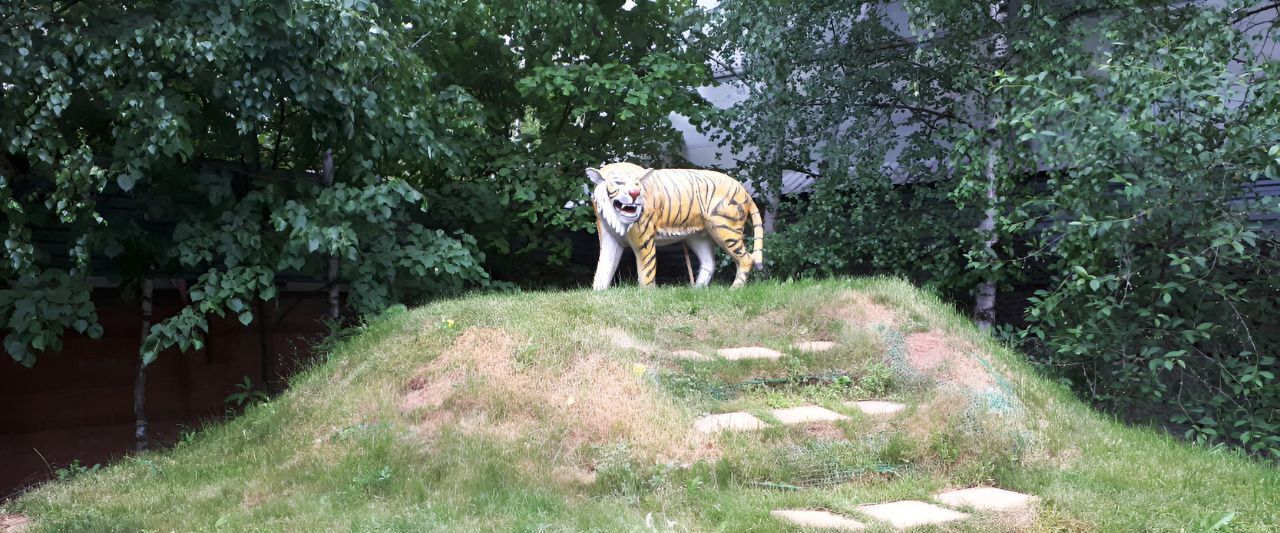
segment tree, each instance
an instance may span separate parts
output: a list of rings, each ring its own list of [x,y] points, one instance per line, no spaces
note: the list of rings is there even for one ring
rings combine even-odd
[[[438,73],[433,86],[457,86],[469,96],[477,128],[466,130],[462,157],[437,162],[437,170],[421,174],[417,181],[436,207],[431,216],[439,225],[469,228],[499,276],[528,278],[562,272],[570,249],[561,234],[566,231],[594,231],[594,216],[587,207],[568,209],[564,206],[586,200],[584,169],[621,158],[666,165],[677,163],[682,146],[680,134],[670,123],[671,112],[697,117],[708,107],[693,88],[709,82],[709,71],[698,54],[684,46],[679,37],[695,14],[692,0],[642,1],[627,11],[618,0],[571,1],[535,0],[528,2],[493,2],[461,1],[448,4],[444,12],[423,10],[409,18],[421,42],[415,49]]]
[[[771,246],[776,269],[791,274],[871,270],[909,275],[953,293],[977,288],[979,318],[989,320],[993,289],[1043,271],[1051,288],[1024,303],[1030,326],[1015,334],[1037,358],[1113,408],[1135,405],[1188,428],[1189,435],[1247,446],[1251,451],[1274,454],[1278,440],[1276,358],[1276,240],[1250,216],[1275,213],[1276,205],[1251,198],[1252,183],[1276,175],[1276,61],[1260,53],[1251,39],[1276,39],[1273,18],[1249,18],[1276,11],[1275,3],[1231,2],[1225,8],[1191,3],[1165,6],[1125,0],[1078,2],[963,2],[924,0],[908,2],[837,3],[813,1],[723,2],[699,42],[714,58],[734,58],[751,97],[712,121],[755,179],[774,179],[784,167],[813,173],[812,199],[785,212]]]
[[[398,299],[457,290],[486,280],[473,237],[424,227],[423,195],[407,181],[422,168],[458,157],[458,133],[479,128],[461,91],[431,88],[432,69],[411,48],[399,15],[372,2],[191,1],[85,4],[78,2],[5,3],[0,38],[0,134],[6,141],[0,154],[0,216],[5,220],[7,261],[0,267],[9,287],[0,296],[0,316],[8,327],[5,349],[17,361],[31,365],[40,353],[58,350],[67,329],[95,336],[101,333],[89,294],[89,276],[110,275],[129,287],[155,276],[192,277],[190,303],[177,314],[153,325],[141,351],[144,365],[166,347],[199,348],[209,314],[233,313],[246,324],[253,320],[252,300],[274,298],[277,275],[285,271],[325,279],[328,255],[344,259],[338,280],[351,286],[349,305],[358,312],[374,311]],[[68,250],[37,247],[35,232],[51,227],[67,234]],[[316,171],[325,151],[333,152],[337,179],[327,187]]]
[[[166,348],[199,349],[211,314],[231,313],[246,325],[254,321],[254,301],[272,300],[281,274],[327,280],[334,317],[337,283],[350,287],[347,305],[358,314],[378,311],[386,305],[488,284],[484,261],[510,254],[510,261],[488,264],[513,270],[547,247],[553,261],[568,254],[554,232],[590,228],[588,209],[567,209],[565,204],[585,198],[582,168],[621,156],[652,160],[675,151],[679,137],[667,118],[672,110],[695,114],[701,102],[692,88],[707,75],[701,62],[673,43],[692,2],[660,0],[621,10],[622,2],[337,1],[183,0],[93,3],[66,1],[4,3],[0,13],[0,213],[6,232],[0,311],[6,352],[25,366],[58,349],[70,331],[97,337],[103,333],[90,294],[89,278],[109,276],[147,303],[151,278],[189,279],[185,308],[145,329],[136,389],[141,399],[147,366]],[[64,237],[53,245],[39,236],[50,232]],[[138,410],[140,436],[146,420]]]
[[[974,232],[982,215],[962,208],[953,194],[965,173],[986,171],[969,166],[970,161],[988,162],[988,156],[954,157],[956,143],[965,136],[984,146],[997,146],[1001,137],[990,133],[991,110],[999,107],[989,74],[1009,61],[1007,36],[1017,22],[1003,3],[944,2],[729,2],[712,13],[709,28],[701,41],[713,58],[734,58],[750,97],[713,120],[728,148],[746,155],[741,164],[756,181],[777,180],[782,168],[810,172],[816,179],[811,200],[782,216],[772,248],[776,270],[785,273],[833,273],[868,269],[904,274],[951,291],[969,291],[983,274],[966,270],[965,252],[981,247],[982,238]]]
[[[1280,330],[1273,325],[1280,316],[1280,228],[1264,228],[1258,220],[1280,213],[1276,200],[1252,193],[1258,180],[1280,178],[1280,64],[1266,55],[1262,39],[1275,39],[1274,17],[1259,17],[1259,4],[1235,1],[1224,7],[1120,5],[1108,16],[1082,25],[1028,8],[1028,19],[1038,26],[1021,44],[1027,54],[1055,59],[999,75],[997,89],[1011,97],[1006,127],[1016,141],[1009,148],[1030,155],[1040,168],[1052,169],[1044,188],[1011,194],[1000,222],[1007,234],[1022,235],[1032,248],[1018,260],[983,262],[1008,268],[1035,261],[1048,271],[1048,287],[1027,302],[1030,326],[1018,335],[1097,401],[1115,408],[1160,415],[1199,441],[1237,444],[1252,452],[1280,458]],[[1050,30],[1069,39],[1040,37]],[[1107,48],[1092,46],[1100,35]]]

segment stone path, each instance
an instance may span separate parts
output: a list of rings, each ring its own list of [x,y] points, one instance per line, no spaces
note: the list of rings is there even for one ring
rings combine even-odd
[[[724,359],[733,361],[742,360],[753,360],[757,359],[774,360],[780,359],[784,354],[774,349],[758,346],[718,348],[715,353]],[[836,343],[829,341],[810,341],[793,344],[793,348],[798,351],[815,352],[827,351],[835,347]],[[669,352],[668,354],[671,358],[694,360],[712,360],[713,358],[694,350],[681,349]]]
[[[693,350],[677,350],[669,353],[670,357],[678,359],[699,360],[711,360],[714,358]]]
[[[793,345],[796,350],[811,352],[822,352],[827,351],[835,347],[836,343],[829,341],[810,341],[806,342],[800,342]]]
[[[780,422],[785,425],[794,425],[815,422],[830,422],[849,419],[849,417],[833,411],[817,406],[803,406],[794,408],[778,409],[773,410],[769,413]]]
[[[757,347],[750,347],[725,348],[717,350],[717,354],[727,360],[740,360],[763,359],[776,360],[784,356],[781,352],[768,348],[755,346]]]
[[[876,504],[859,505],[856,509],[858,513],[875,520],[886,523],[897,529],[905,529],[921,525],[938,524],[967,519],[971,515],[951,508],[965,508],[980,511],[1005,511],[1025,508],[1037,500],[1034,496],[992,487],[974,487],[938,493],[934,498],[950,508],[916,500],[907,500]],[[772,515],[781,520],[798,526],[825,529],[859,530],[866,528],[865,524],[852,517],[834,512],[797,509],[780,509],[772,511]]]
[[[762,421],[748,413],[742,412],[734,412],[705,416],[694,421],[694,429],[703,433],[713,433],[721,431],[746,431],[762,429],[768,426]]]
[[[971,515],[963,511],[984,512],[1024,509],[1038,500],[1035,496],[992,487],[974,487],[937,493],[933,499],[942,505],[922,501],[906,500],[856,506],[857,518],[825,510],[811,509],[775,509],[770,512],[776,519],[799,527],[851,531],[863,530],[868,526],[859,519],[869,519],[887,524],[899,530],[922,525],[939,524],[968,519]],[[724,431],[748,431],[764,429],[769,425],[747,412],[732,412],[701,417],[694,422],[695,430],[705,433]],[[848,416],[814,405],[770,410],[770,415],[783,425],[790,425],[847,420]],[[764,347],[721,348],[715,352],[727,360],[762,359],[777,360],[783,353]],[[878,400],[864,400],[844,403],[870,416],[895,415],[907,407],[902,403]],[[793,344],[794,350],[816,352],[833,349],[837,344],[827,341],[812,341]],[[693,359],[711,359],[698,352],[682,349],[671,356]]]
[[[705,416],[694,420],[694,429],[703,433],[712,433],[722,431],[746,431],[762,429],[768,427],[764,422],[747,412],[731,412]],[[830,422],[849,419],[848,416],[817,406],[811,406],[777,409],[768,412],[783,425],[795,425],[816,422]]]
[[[945,523],[966,518],[970,515],[924,502],[909,500],[905,500],[881,504],[863,505],[856,507],[859,512],[888,523],[899,530],[920,525]]]
[[[18,514],[0,514],[0,533],[21,533],[27,531],[32,522],[26,516]]]
[[[865,524],[851,518],[831,512],[818,510],[784,509],[770,511],[773,516],[785,522],[789,522],[798,526],[819,529],[829,529],[851,531],[861,530],[866,528]]]
[[[1027,507],[1036,500],[1034,496],[992,487],[975,487],[939,493],[935,496],[936,500],[951,507],[960,508],[970,508],[981,511],[1002,511],[1020,509]]]
[[[785,354],[769,348],[756,346],[754,347],[739,347],[716,349],[716,355],[727,360],[754,360],[758,359],[775,360],[781,358]],[[670,358],[703,361],[715,360],[715,358],[694,350],[682,349],[668,352]]]
[[[846,402],[846,405],[857,408],[865,414],[872,415],[884,415],[896,413],[903,410],[906,406],[902,403],[873,400],[866,401]]]

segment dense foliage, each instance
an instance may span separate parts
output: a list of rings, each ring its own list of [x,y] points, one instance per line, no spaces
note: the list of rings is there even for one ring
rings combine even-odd
[[[1273,56],[1278,5],[1251,1],[1154,5],[1136,0],[1029,2],[735,0],[700,15],[689,0],[641,1],[624,9],[621,0],[498,2],[428,0],[49,2],[0,3],[0,214],[6,239],[0,309],[8,355],[28,366],[71,333],[102,335],[91,294],[91,280],[103,276],[130,289],[153,277],[185,280],[186,307],[152,327],[141,353],[145,364],[167,347],[198,348],[210,316],[231,313],[247,325],[284,278],[327,279],[350,287],[349,307],[358,312],[489,283],[489,273],[532,279],[563,268],[569,249],[562,232],[591,229],[581,168],[622,156],[659,165],[676,165],[679,138],[668,117],[676,111],[716,130],[779,217],[768,256],[775,272],[806,275],[870,271],[905,274],[957,296],[988,293],[996,287],[1032,283],[1043,289],[1024,302],[1026,326],[1004,333],[1098,402],[1137,417],[1159,417],[1204,441],[1232,443],[1261,454],[1280,454],[1280,348],[1277,228],[1263,225],[1280,207],[1252,192],[1259,181],[1280,179],[1280,68]],[[692,87],[709,82],[705,59],[738,76],[750,97],[724,112],[710,115]],[[777,198],[783,168],[807,173],[815,179],[808,201]]]
[[[793,211],[784,209],[769,244],[770,267],[781,273],[826,274],[861,269],[907,274],[923,280],[931,273],[947,273],[934,279],[965,284],[963,242],[956,241],[954,227],[972,227],[977,221],[953,207],[946,169],[938,164],[946,157],[949,140],[940,130],[965,124],[963,82],[989,71],[985,62],[972,63],[974,52],[938,54],[929,63],[915,60],[923,53],[907,27],[905,15],[883,5],[805,0],[790,2],[727,2],[711,13],[702,42],[724,70],[736,72],[751,96],[712,120],[728,148],[743,155],[741,174],[764,181],[780,176],[783,169],[806,172],[818,177],[810,202]]]
[[[433,219],[446,226],[466,227],[478,240],[497,276],[528,281],[547,276],[564,276],[569,249],[563,233],[595,228],[591,209],[564,207],[585,200],[584,168],[622,157],[671,166],[682,149],[680,133],[670,123],[671,112],[700,116],[705,105],[693,88],[710,80],[702,58],[681,45],[680,36],[693,14],[690,0],[641,1],[624,11],[622,1],[588,1],[536,0],[528,2],[456,2],[445,13],[425,13],[413,23],[432,27],[419,47],[425,60],[438,71],[437,85],[455,84],[472,96],[479,128],[467,132],[465,157],[450,161],[417,180],[434,203]]]
[[[1046,359],[1099,401],[1118,407],[1156,410],[1199,440],[1233,442],[1280,459],[1280,330],[1274,323],[1280,316],[1280,227],[1259,225],[1256,217],[1280,212],[1275,201],[1252,193],[1257,181],[1280,179],[1280,63],[1259,53],[1270,28],[1250,34],[1243,5],[1234,10],[1154,8],[1127,8],[1090,26],[1071,25],[1073,49],[1054,43],[1055,68],[1000,76],[997,88],[1012,98],[1005,124],[1017,142],[1010,147],[1031,155],[1040,168],[1054,169],[1043,191],[1010,191],[1004,220],[1009,235],[1024,235],[1034,248],[1026,257],[1049,267],[1048,287],[1030,299],[1027,311],[1032,325],[1019,336],[1035,339]],[[1111,46],[1103,52],[1085,46],[1090,35],[1101,35]],[[1047,54],[1038,48],[1049,43],[1029,37],[1024,44],[1028,54]]]
[[[133,288],[149,277],[188,280],[187,306],[151,329],[142,356],[147,363],[166,347],[199,348],[211,314],[231,313],[247,324],[253,320],[257,301],[273,299],[281,279],[328,279],[336,257],[336,282],[350,287],[348,307],[360,314],[391,304],[487,283],[486,252],[505,254],[513,241],[546,248],[555,230],[590,228],[586,209],[566,209],[566,203],[584,197],[581,168],[618,153],[660,154],[675,137],[666,113],[677,108],[696,108],[693,81],[706,74],[700,63],[675,57],[673,24],[690,8],[688,2],[647,2],[623,12],[621,2],[325,1],[184,0],[173,2],[7,2],[0,6],[0,213],[6,235],[0,313],[8,355],[28,366],[43,352],[58,351],[62,336],[75,331],[97,337],[102,333],[90,294],[91,278],[106,277]]]
[[[64,330],[100,333],[88,294],[90,276],[113,276],[130,285],[150,276],[193,274],[189,306],[152,329],[142,355],[147,362],[166,346],[199,347],[209,314],[235,313],[247,325],[253,318],[253,300],[274,298],[277,274],[287,272],[325,279],[326,254],[343,259],[338,279],[356,288],[349,303],[358,311],[374,310],[407,293],[430,292],[485,280],[472,237],[429,229],[418,223],[424,197],[405,181],[417,168],[457,154],[450,130],[475,127],[453,92],[431,90],[425,64],[409,51],[399,24],[371,2],[311,3],[186,1],[91,4],[74,2],[6,3],[0,67],[5,76],[0,111],[5,166],[2,190],[8,260],[1,268],[12,283],[0,303],[8,330],[5,349],[18,361],[30,365],[41,350],[57,351]],[[330,186],[318,172],[324,152],[331,152],[336,173]],[[39,245],[42,233],[59,236],[48,249]]]
[[[1280,143],[1277,63],[1263,52],[1276,38],[1275,5],[1252,2],[1155,6],[1130,1],[974,3],[929,0],[903,3],[724,2],[702,42],[738,71],[751,96],[716,123],[754,176],[775,176],[784,168],[807,170],[816,177],[811,201],[784,210],[771,246],[775,269],[789,275],[869,269],[907,274],[956,294],[985,284],[1037,284],[1045,289],[1018,305],[1026,309],[1027,327],[1005,334],[1023,341],[1038,358],[1104,405],[1138,417],[1158,416],[1201,439],[1244,446],[1256,453],[1280,454],[1280,372],[1276,272],[1280,262],[1276,231],[1261,224],[1278,206],[1251,193],[1258,179],[1276,179]]]

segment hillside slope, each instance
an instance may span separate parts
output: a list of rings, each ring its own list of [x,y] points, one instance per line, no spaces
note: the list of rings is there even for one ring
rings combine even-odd
[[[1081,404],[1059,385],[1036,375],[1018,356],[988,339],[940,300],[895,279],[753,284],[740,291],[683,289],[584,291],[474,296],[386,314],[334,349],[327,361],[300,375],[284,395],[249,409],[243,416],[196,432],[173,449],[142,454],[35,490],[2,511],[30,518],[33,531],[350,530],[363,531],[572,530],[793,531],[770,513],[778,509],[825,509],[864,522],[872,531],[891,528],[857,506],[910,499],[928,502],[941,490],[988,485],[1037,496],[1029,506],[1010,512],[969,512],[968,518],[928,527],[960,531],[1027,530],[1192,530],[1263,531],[1280,522],[1280,470],[1227,452],[1188,446],[1151,430],[1121,426]],[[705,432],[709,413],[744,412],[756,429]],[[836,421],[789,425],[782,408],[822,406]],[[781,357],[730,360],[712,355],[723,347],[774,348]],[[872,416],[857,409],[856,400],[889,400],[906,406],[896,413]]]

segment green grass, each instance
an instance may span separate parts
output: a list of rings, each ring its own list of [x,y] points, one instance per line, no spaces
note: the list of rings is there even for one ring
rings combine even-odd
[[[32,491],[3,509],[31,517],[36,531],[136,531],[247,530],[330,531],[646,530],[647,526],[697,531],[786,531],[768,512],[777,507],[818,507],[851,513],[858,504],[924,498],[945,488],[985,483],[1040,495],[1042,503],[1022,521],[985,513],[945,529],[975,532],[1028,527],[1035,530],[1204,531],[1230,517],[1220,531],[1264,531],[1280,523],[1280,470],[1229,451],[1190,446],[1151,429],[1127,427],[1089,409],[1060,385],[1037,375],[1019,356],[978,333],[967,320],[937,298],[894,279],[858,279],[817,282],[751,284],[739,291],[669,288],[484,295],[438,303],[373,319],[360,334],[339,343],[324,362],[296,377],[289,391],[233,420],[203,428],[172,449],[143,453]],[[478,327],[504,331],[514,342],[510,377],[571,375],[587,353],[636,372],[618,379],[636,379],[666,418],[642,421],[641,428],[604,429],[607,440],[571,441],[577,420],[549,405],[585,389],[545,390],[525,400],[494,377],[472,379],[440,409],[483,408],[484,421],[510,425],[507,433],[469,430],[465,416],[429,435],[420,428],[432,409],[400,412],[409,381]],[[991,412],[965,393],[934,386],[887,360],[888,336],[825,312],[852,289],[895,311],[900,333],[940,330],[988,355],[1019,403],[1013,414]],[[816,403],[852,416],[820,432],[774,426],[760,432],[721,435],[715,442],[718,460],[686,460],[655,453],[645,441],[681,432],[699,414],[743,410],[766,415],[767,409]],[[791,354],[779,362],[675,362],[664,355],[674,349],[710,350],[729,345],[768,345]],[[845,400],[895,398],[912,406],[892,423],[866,417],[843,406]],[[841,347],[823,355],[790,352],[793,341],[837,340]],[[579,474],[594,468],[594,480]]]

